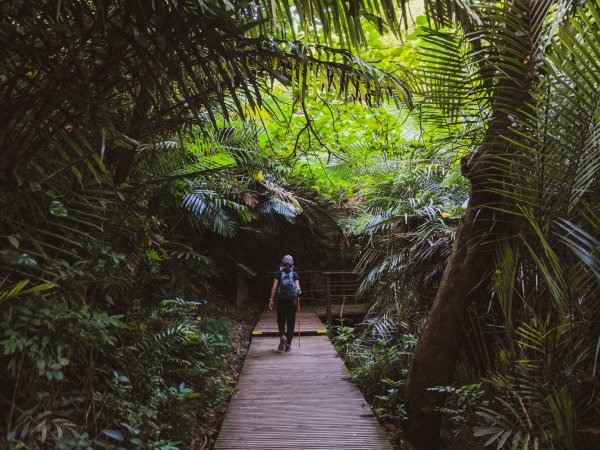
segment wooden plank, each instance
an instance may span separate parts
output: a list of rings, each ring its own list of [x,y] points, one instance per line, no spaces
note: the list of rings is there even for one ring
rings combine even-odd
[[[325,305],[307,305],[302,306],[301,317],[301,331],[311,332],[324,328],[323,324],[318,317],[325,318],[327,314],[327,309]],[[369,305],[361,304],[347,304],[343,305],[335,304],[331,304],[331,315],[335,318],[343,318],[347,316],[354,316],[366,314]],[[266,310],[263,314],[256,325],[255,330],[269,333],[278,331],[276,320],[276,311],[270,311]],[[317,317],[314,317],[315,313]]]
[[[214,448],[243,450],[256,449],[378,449],[391,450],[391,445],[357,387],[347,380],[345,366],[326,336],[301,337],[301,344],[299,348],[295,337],[292,352],[279,352],[277,348],[279,341],[277,337],[261,337],[253,339],[236,388],[237,392],[231,402]],[[275,314],[269,311],[260,320],[275,320]]]
[[[312,309],[307,311],[301,311],[300,318],[300,328],[301,332],[310,333],[314,334],[324,329],[324,325]],[[274,311],[265,310],[259,319],[255,327],[255,332],[260,332],[266,334],[278,334],[277,318],[275,309]],[[295,332],[297,335],[298,329],[298,324],[296,319]]]

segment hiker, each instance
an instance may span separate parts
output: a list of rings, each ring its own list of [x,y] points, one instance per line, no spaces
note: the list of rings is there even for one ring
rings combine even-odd
[[[277,303],[277,320],[280,338],[278,350],[290,351],[294,332],[296,309],[298,305],[298,296],[301,292],[298,274],[294,269],[293,264],[293,259],[291,255],[285,255],[282,259],[280,270],[275,276],[273,283],[269,300],[269,309],[272,310],[276,299]]]

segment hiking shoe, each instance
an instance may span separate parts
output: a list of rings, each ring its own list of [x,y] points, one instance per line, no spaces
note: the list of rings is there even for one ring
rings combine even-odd
[[[291,346],[288,344],[286,344],[285,347],[285,351],[287,352],[291,351]]]
[[[279,352],[280,351],[284,350],[285,347],[287,347],[287,337],[284,335],[283,334],[280,338],[280,342],[278,348]]]

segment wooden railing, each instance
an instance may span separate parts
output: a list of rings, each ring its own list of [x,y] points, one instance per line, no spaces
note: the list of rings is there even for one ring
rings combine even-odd
[[[332,320],[331,305],[341,300],[343,303],[352,302],[356,302],[356,294],[360,283],[355,274],[349,271],[338,271],[334,272],[323,272],[323,274],[326,278],[326,290],[325,294],[326,298],[326,308],[327,322],[331,324]]]
[[[299,271],[300,280],[302,291],[302,300],[303,304],[318,305],[326,305],[327,322],[330,323],[332,318],[331,309],[332,304],[347,303],[356,303],[356,295],[360,282],[355,274],[351,271]],[[271,278],[276,272],[269,273]]]

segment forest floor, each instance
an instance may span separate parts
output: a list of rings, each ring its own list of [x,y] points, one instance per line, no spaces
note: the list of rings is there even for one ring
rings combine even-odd
[[[243,365],[250,343],[251,333],[262,311],[254,306],[236,307],[233,301],[226,298],[220,294],[216,294],[209,302],[209,307],[204,313],[214,318],[221,317],[228,318],[232,324],[232,345],[226,355],[229,371],[227,379],[231,389],[227,398],[223,398],[215,409],[204,412],[198,427],[190,431],[190,438],[185,448],[191,450],[205,450],[212,449],[214,445],[232,395],[235,391],[235,386]]]

